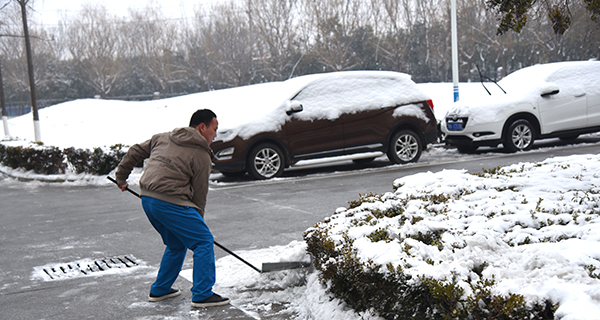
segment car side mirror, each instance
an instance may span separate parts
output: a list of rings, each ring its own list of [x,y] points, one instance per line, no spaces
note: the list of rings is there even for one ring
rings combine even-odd
[[[286,112],[287,115],[291,115],[295,113],[301,112],[303,111],[303,107],[301,103],[297,101],[290,101],[288,104],[288,106]]]
[[[542,92],[541,96],[545,98],[551,96],[551,95],[555,95],[559,93],[559,89],[554,87],[555,88],[548,88]]]

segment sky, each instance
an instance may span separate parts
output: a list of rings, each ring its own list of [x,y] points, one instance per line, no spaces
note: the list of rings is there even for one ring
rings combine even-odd
[[[74,15],[81,10],[82,5],[87,4],[93,4],[91,5],[101,4],[106,7],[110,14],[121,16],[126,16],[129,10],[140,10],[145,8],[150,5],[153,6],[160,6],[166,17],[175,19],[188,18],[192,17],[194,10],[199,5],[207,6],[229,0],[101,0],[33,0],[35,12],[33,15],[36,20],[48,26],[57,25],[59,20],[63,20],[65,16],[68,17]]]
[[[424,172],[409,176],[389,177],[390,191],[380,200],[365,203],[357,208],[340,207],[327,223],[331,238],[338,241],[345,232],[352,238],[360,259],[405,266],[406,273],[434,277],[443,281],[455,274],[458,284],[470,295],[468,279],[495,278],[494,294],[520,293],[529,302],[547,299],[558,304],[557,317],[562,320],[600,320],[600,163],[600,154],[553,158],[537,163],[519,163],[483,176],[470,174],[464,170],[445,170],[437,172]],[[129,102],[88,99],[72,101],[40,110],[42,133],[56,145],[74,145],[91,148],[129,139],[138,143],[164,128],[146,123],[146,119],[160,119],[164,126],[173,126],[175,121],[185,122],[198,103],[223,99],[223,94],[230,95],[232,91],[224,90],[169,99],[135,103]],[[381,320],[370,312],[359,315],[326,292],[314,270],[296,270],[259,274],[229,255],[217,260],[217,282],[214,290],[230,298],[234,304],[256,319],[268,314],[272,305],[282,305],[277,314],[289,314],[291,319],[322,319],[339,320],[354,319]],[[257,266],[262,262],[296,261],[309,259],[304,250],[307,245],[303,242],[295,241],[285,245],[235,253]],[[354,221],[367,218],[372,210],[384,210],[399,203],[404,207],[406,216],[419,218],[403,224],[393,219],[369,220],[375,223],[358,225]],[[431,230],[445,230],[441,239],[442,247],[430,246],[407,237],[421,231],[426,232]],[[71,174],[58,176],[69,179],[68,185],[106,185],[111,183],[104,177]],[[31,173],[0,166],[2,183],[25,183],[9,177],[40,178]],[[431,90],[434,101],[445,101],[446,93],[451,96],[452,84],[428,84],[424,89]],[[392,241],[371,242],[367,236],[379,227],[389,230]],[[8,120],[14,133],[23,126],[32,127],[30,114]],[[426,151],[436,156],[452,153],[457,155],[457,150],[435,146]],[[137,168],[130,177],[129,184],[135,187],[143,169]],[[443,195],[449,199],[443,203],[428,201],[426,195]],[[39,282],[41,266],[32,270],[31,279]],[[485,263],[487,267],[478,276],[472,269]],[[439,103],[436,116],[449,107],[447,103]],[[181,277],[191,280],[191,270],[182,270]],[[117,118],[123,118],[116,131],[110,127]],[[479,87],[473,86],[473,94],[479,94]],[[94,123],[100,123],[104,128],[97,128]],[[20,143],[4,140],[4,144]],[[251,91],[254,85],[243,89]]]

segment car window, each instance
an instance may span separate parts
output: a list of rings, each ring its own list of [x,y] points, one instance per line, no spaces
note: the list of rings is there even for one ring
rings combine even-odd
[[[344,113],[353,113],[365,110],[394,106],[414,102],[417,97],[411,95],[411,91],[419,91],[411,80],[399,78],[349,77],[344,77],[333,79],[319,79],[313,82],[296,95],[295,100],[302,103],[304,111],[294,115],[302,120],[315,119],[335,119]]]

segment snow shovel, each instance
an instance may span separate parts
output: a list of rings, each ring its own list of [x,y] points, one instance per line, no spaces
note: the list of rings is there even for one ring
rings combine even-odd
[[[220,244],[216,241],[214,241],[214,244],[229,254],[233,256],[250,267],[256,271],[260,273],[292,269],[299,268],[308,267],[312,264],[309,262],[296,261],[284,262],[280,262],[262,263],[262,270],[253,265],[236,254],[230,250]],[[141,195],[127,187],[126,190],[137,197],[141,199]],[[107,179],[113,182],[118,185],[117,181],[113,178],[107,175]]]

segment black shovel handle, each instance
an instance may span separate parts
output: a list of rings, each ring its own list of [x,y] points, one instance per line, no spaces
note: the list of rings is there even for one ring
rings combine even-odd
[[[256,271],[260,273],[262,273],[262,271],[263,270],[259,269],[242,258],[236,254],[220,244],[216,241],[214,241],[214,244],[223,250],[236,258],[247,265],[252,268]]]
[[[262,271],[239,256],[225,247],[220,244],[216,241],[214,241],[214,244],[223,250],[228,253],[255,270],[260,273],[262,273]],[[128,187],[125,189],[132,194],[139,198],[141,198],[140,194],[132,190]],[[119,185],[117,181],[113,178],[107,175],[107,179],[113,182],[118,185]]]
[[[127,186],[126,190],[139,198],[141,198],[140,194],[139,194],[136,192],[132,190],[128,187]],[[109,176],[107,176],[107,180],[108,179],[118,185],[119,185],[117,181],[113,178]]]

